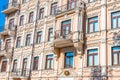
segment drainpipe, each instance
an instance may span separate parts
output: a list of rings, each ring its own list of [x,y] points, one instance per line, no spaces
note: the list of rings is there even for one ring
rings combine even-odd
[[[35,20],[34,24],[35,26],[33,30],[33,35],[32,39],[33,37],[32,44],[31,43],[32,47],[30,59],[31,61],[30,60],[30,65],[29,78],[28,80],[31,80],[31,73],[32,69],[33,59],[34,55],[33,57],[34,50],[35,38],[36,30],[37,24],[37,20],[38,18],[37,17],[39,9],[39,0],[37,0],[36,9],[36,13]]]

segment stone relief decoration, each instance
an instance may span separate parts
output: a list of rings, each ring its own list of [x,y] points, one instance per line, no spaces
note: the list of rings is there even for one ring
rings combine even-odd
[[[77,76],[77,73],[72,69],[67,69],[69,70],[66,69],[64,70],[59,74],[57,75],[60,77],[68,77],[73,76]]]
[[[31,54],[32,53],[22,53],[22,57],[29,57]]]
[[[110,9],[107,10],[109,11],[115,11],[120,9],[120,6],[118,6],[120,3],[119,4],[118,3],[114,4],[110,4],[113,5]]]
[[[97,36],[100,36],[101,35],[100,32],[95,32],[97,33],[91,33],[86,35],[86,37],[93,38]]]
[[[110,77],[115,76],[120,76],[119,71],[120,73],[120,67],[119,66],[115,66],[113,67],[108,67],[108,76],[112,76]],[[118,74],[114,74],[114,72],[118,72]]]
[[[108,0],[108,2],[110,2],[107,6],[110,7],[108,6],[113,6],[117,4],[119,5],[120,1],[118,0],[115,1],[114,0]],[[113,1],[114,1],[113,3],[112,1]]]
[[[95,80],[93,79],[97,80],[95,79],[100,80],[101,80],[101,67],[100,66],[96,67],[91,67],[87,68],[89,67],[84,68],[83,73],[86,73],[84,74],[88,73],[90,74],[85,76],[88,76],[90,77],[90,80]]]
[[[69,48],[64,48],[63,47],[62,52],[66,53],[65,52],[75,51],[75,48],[71,47],[67,47]]]
[[[97,40],[90,40],[85,43],[89,45],[87,45],[85,46],[90,47],[99,46],[101,41],[100,39],[95,39]]]
[[[86,5],[87,9],[87,11],[92,11],[97,10],[101,8],[101,4],[100,6],[101,2],[102,1],[98,0],[92,3],[89,3]],[[93,7],[97,5],[98,5],[97,7]]]
[[[54,70],[44,70],[43,69],[42,74],[46,74],[49,75],[54,73]]]
[[[48,53],[53,53],[54,49],[53,48],[49,49],[51,48],[48,49],[47,47],[46,50],[45,48],[43,52],[47,54]]]
[[[113,42],[114,40],[113,45],[118,46],[116,45],[120,45],[120,34],[116,32],[114,32],[113,35]]]

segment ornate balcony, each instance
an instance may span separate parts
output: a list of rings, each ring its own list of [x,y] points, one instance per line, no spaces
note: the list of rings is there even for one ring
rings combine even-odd
[[[0,37],[3,38],[4,36],[11,35],[13,36],[15,32],[16,27],[14,26],[16,25],[9,26],[11,25],[5,25],[2,32],[0,32]]]
[[[74,45],[72,39],[73,35],[72,32],[65,31],[64,30],[65,33],[63,35],[63,31],[59,30],[57,31],[55,31],[54,44],[55,47],[59,48],[63,47],[72,46]],[[68,32],[68,34],[66,33]]]
[[[23,69],[25,70],[19,69],[15,69],[17,70],[12,70],[10,74],[12,78],[13,77],[15,78],[18,77],[16,78],[25,77],[29,77],[29,75],[30,69]]]
[[[12,3],[8,3],[7,7],[6,5],[7,8],[1,12],[5,13],[3,14],[9,14],[18,10],[19,10],[20,6],[21,5],[16,2],[10,2]]]
[[[80,0],[75,0],[77,1],[73,1],[61,6],[59,6],[56,8],[55,9],[55,13],[53,14],[57,15],[61,14],[65,12],[69,13],[70,12],[74,10],[74,12],[76,8],[84,8],[84,3],[79,1]]]
[[[8,48],[2,47],[4,48],[1,48],[0,52],[0,56],[3,56],[9,59],[11,58],[12,54],[12,48],[6,49]]]

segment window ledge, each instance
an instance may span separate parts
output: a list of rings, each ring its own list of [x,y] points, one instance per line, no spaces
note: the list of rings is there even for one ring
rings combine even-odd
[[[73,70],[77,68],[75,67],[71,68],[62,68],[60,69],[69,70]]]

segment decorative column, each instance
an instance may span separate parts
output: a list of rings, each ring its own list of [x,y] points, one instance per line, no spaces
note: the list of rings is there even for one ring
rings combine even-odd
[[[9,80],[9,76],[11,63],[9,59],[7,59],[8,63],[6,72],[7,72],[6,76],[6,80]]]
[[[100,55],[101,59],[100,57],[101,61],[100,60],[101,64],[101,75],[104,80],[107,80],[106,65],[107,67],[106,61],[107,63],[106,59],[107,61],[106,56],[107,55],[106,52],[107,54],[106,48],[107,44],[106,46],[106,36],[107,38],[106,34],[106,30],[107,24],[106,26],[107,22],[106,19],[107,15],[105,14],[107,14],[106,9],[106,0],[102,0],[101,13],[101,19],[102,23],[101,21],[101,27],[100,25],[102,32],[101,45],[101,51],[100,49],[101,55],[100,53],[101,57]]]
[[[57,53],[54,53],[54,74],[56,80],[57,78],[58,66],[58,57]]]
[[[73,37],[74,46],[76,49],[77,54],[78,58],[78,65],[79,63],[78,68],[78,76],[80,76],[79,79],[82,80],[82,73],[83,75],[82,70],[82,65],[83,59],[82,61],[83,51],[83,38],[82,34],[83,36],[82,32],[83,18],[83,13],[81,9],[81,13],[79,9],[77,9],[76,12],[76,26],[74,34],[73,33],[74,39]]]

